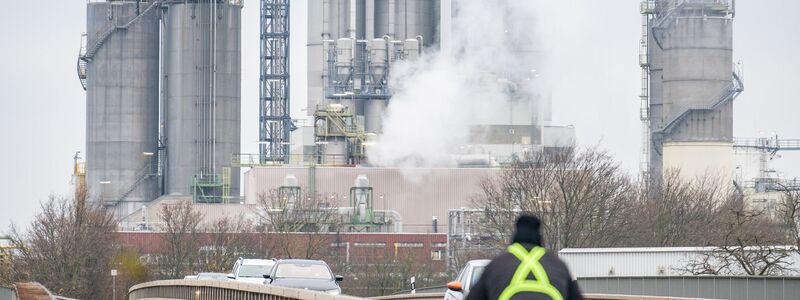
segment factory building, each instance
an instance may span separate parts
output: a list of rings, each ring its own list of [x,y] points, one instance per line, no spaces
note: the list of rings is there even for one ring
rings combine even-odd
[[[665,171],[672,168],[679,168],[688,179],[709,172],[732,179],[734,162],[733,149],[733,101],[743,90],[742,78],[732,56],[733,19],[736,11],[733,2],[726,0],[695,0],[687,1],[665,0],[648,0],[641,3],[643,18],[640,63],[642,70],[641,117],[644,129],[644,140],[642,170],[657,178]]]
[[[192,195],[197,201],[218,202],[238,195],[238,170],[230,168],[230,156],[239,152],[240,118],[241,0],[209,1],[166,1],[91,1],[87,3],[87,28],[78,61],[78,76],[87,94],[87,124],[86,183],[91,200],[114,208],[118,216],[124,216],[162,195]]]
[[[389,74],[393,65],[399,61],[418,59],[427,48],[438,48],[440,1],[416,0],[311,0],[308,5],[308,88],[307,111],[313,123],[306,126],[306,131],[314,130],[314,143],[293,147],[297,157],[314,157],[318,163],[349,165],[366,163],[364,147],[382,132],[382,120],[392,93],[389,84]]]
[[[402,62],[418,60],[427,53],[443,50],[440,45],[451,43],[452,21],[458,18],[460,4],[455,0],[436,1],[418,0],[318,0],[308,2],[308,94],[307,105],[308,121],[296,122],[297,130],[285,147],[290,149],[291,157],[282,161],[292,164],[301,164],[312,160],[316,163],[330,165],[373,165],[364,148],[377,144],[376,139],[383,131],[383,121],[393,94],[390,78],[393,67]],[[502,102],[493,114],[471,124],[467,141],[452,153],[459,165],[496,165],[532,151],[540,151],[545,142],[569,145],[574,142],[574,127],[550,126],[550,92],[541,88],[533,92],[526,88],[540,67],[540,52],[532,44],[509,45],[519,54],[515,56],[520,70],[503,70],[506,74],[476,74],[478,81],[504,82],[511,99]]]

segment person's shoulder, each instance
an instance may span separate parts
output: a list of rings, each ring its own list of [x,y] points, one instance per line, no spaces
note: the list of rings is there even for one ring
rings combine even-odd
[[[486,267],[486,270],[489,270],[497,268],[506,268],[508,263],[517,258],[513,256],[513,255],[507,252],[506,252],[497,256],[492,259],[491,260]]]

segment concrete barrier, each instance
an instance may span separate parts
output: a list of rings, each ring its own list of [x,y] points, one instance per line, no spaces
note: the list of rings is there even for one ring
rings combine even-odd
[[[189,280],[163,280],[143,283],[134,286],[129,289],[129,299],[134,300],[178,299],[207,300],[227,299],[234,300],[297,300],[301,299],[312,300],[360,300],[358,298],[342,295],[332,295],[324,293],[305,290],[286,288],[281,287],[231,281]]]
[[[266,285],[228,281],[190,280],[163,280],[139,284],[132,287],[129,291],[129,300],[172,300],[176,299],[197,300],[339,300],[361,300],[365,299],[343,295],[333,295],[312,291],[279,287]],[[584,294],[585,299],[590,300],[691,300],[700,298],[687,298],[644,296],[597,294]],[[441,292],[430,293],[402,294],[370,298],[376,300],[439,300],[444,298],[445,293]]]

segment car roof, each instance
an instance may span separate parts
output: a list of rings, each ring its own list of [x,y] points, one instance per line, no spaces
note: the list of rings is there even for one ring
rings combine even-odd
[[[479,259],[477,260],[469,260],[467,264],[474,266],[484,266],[488,265],[491,261],[492,260],[486,259]]]
[[[265,259],[242,259],[241,265],[271,265],[275,264],[275,260]]]
[[[282,259],[277,261],[279,262],[277,263],[283,263],[304,264],[310,264],[327,265],[327,263],[321,260],[317,260],[299,259]]]
[[[201,276],[215,276],[219,275],[222,276],[226,276],[228,275],[223,273],[209,272],[202,272],[204,273],[199,273],[196,275]]]

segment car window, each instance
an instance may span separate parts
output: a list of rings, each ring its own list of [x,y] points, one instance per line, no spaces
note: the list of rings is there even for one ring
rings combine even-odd
[[[464,268],[463,268],[459,274],[458,275],[456,279],[456,281],[461,282],[463,285],[465,278],[465,274],[466,274],[468,270],[468,266]]]
[[[327,266],[319,264],[304,264],[286,263],[278,265],[275,274],[275,278],[296,278],[319,279],[331,280],[333,278],[331,273]]]
[[[485,267],[481,266],[473,268],[473,271],[471,275],[470,287],[472,287],[476,284],[483,272]]]
[[[256,277],[260,278],[267,274],[271,274],[272,266],[268,265],[240,265],[238,275],[240,277]]]

